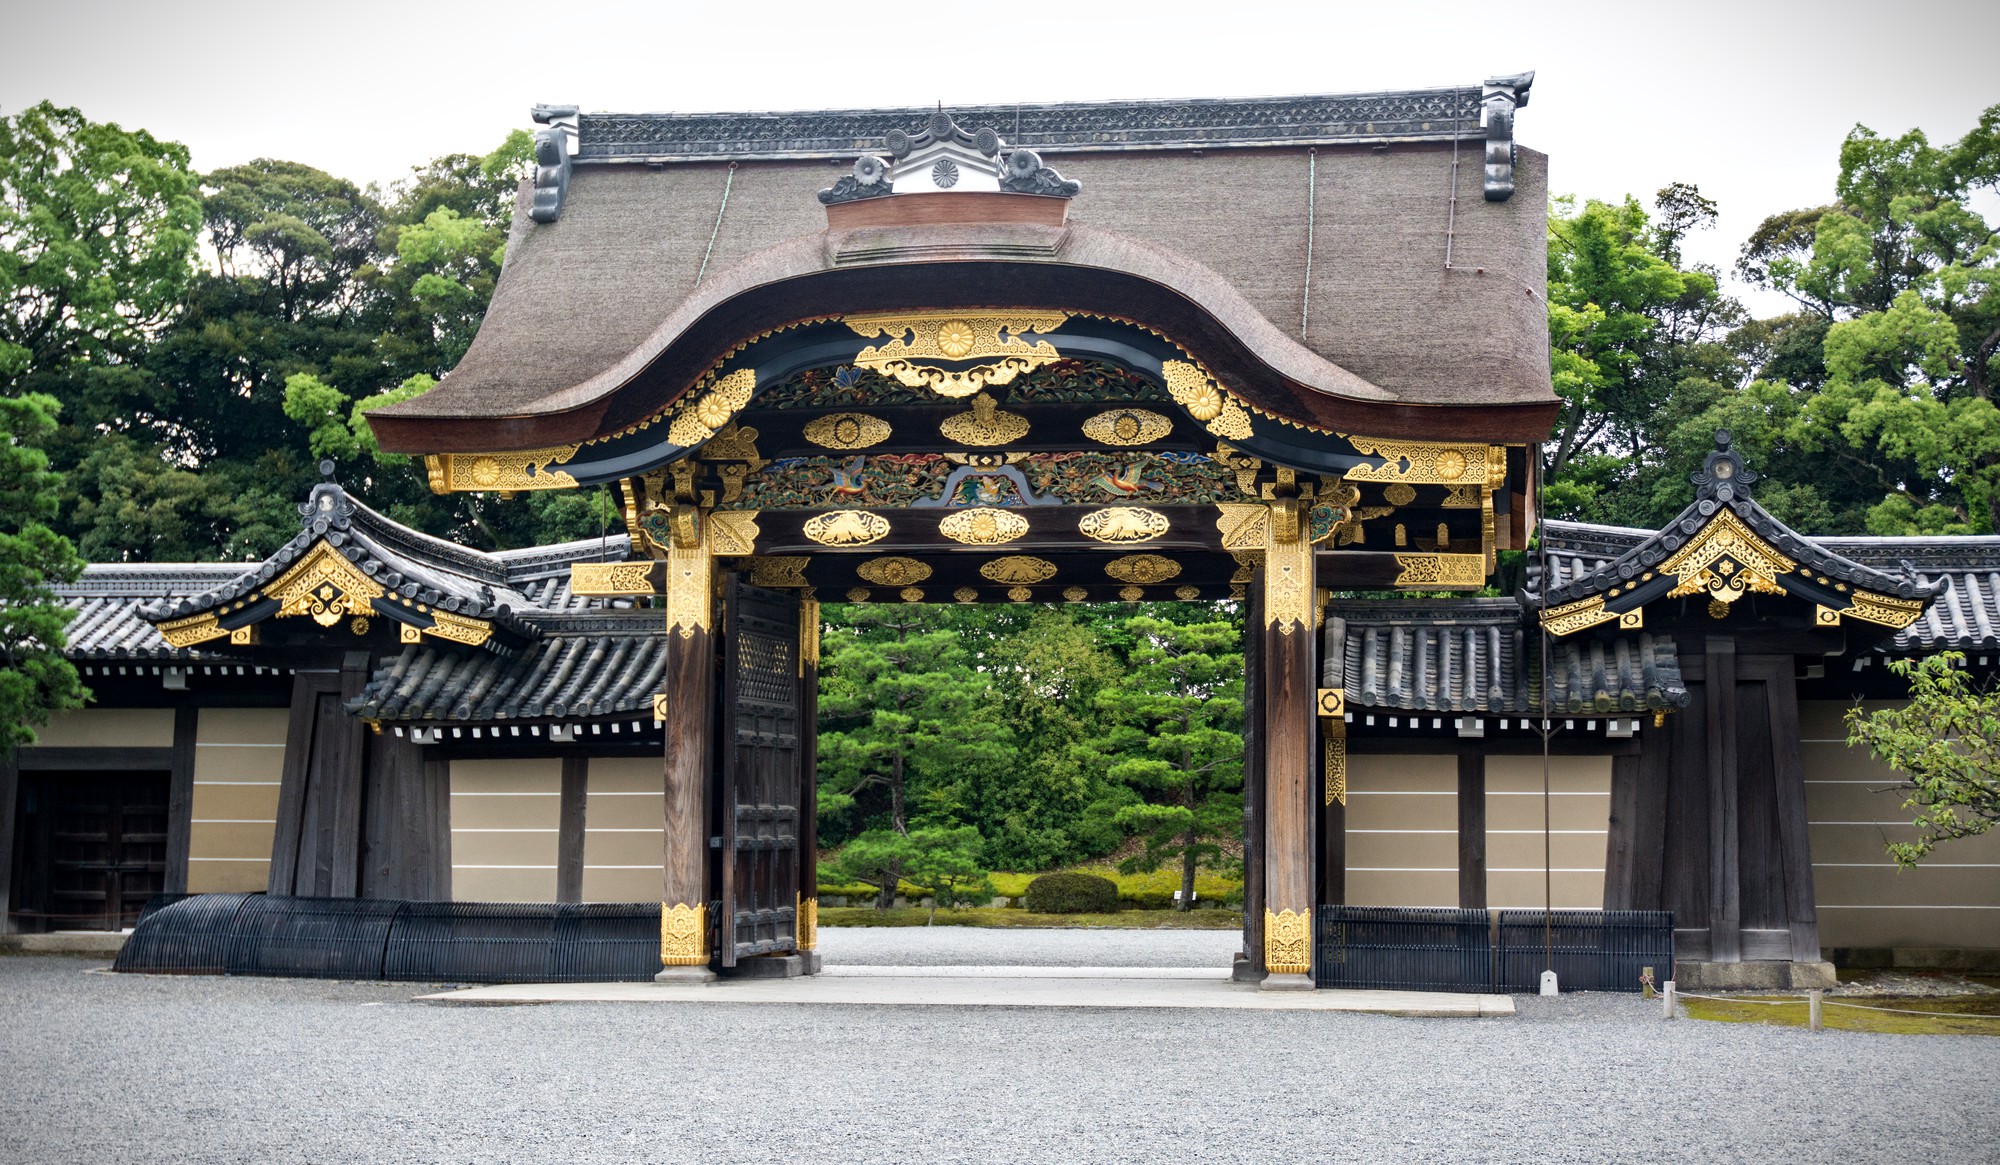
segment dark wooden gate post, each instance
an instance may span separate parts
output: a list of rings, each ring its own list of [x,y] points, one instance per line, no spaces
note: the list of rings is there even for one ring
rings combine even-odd
[[[1312,547],[1302,528],[1302,506],[1297,498],[1270,502],[1268,546],[1264,571],[1262,646],[1264,670],[1265,891],[1264,954],[1269,973],[1261,984],[1266,989],[1311,989],[1314,821],[1308,802],[1312,784],[1317,678],[1313,665],[1315,580]]]
[[[1705,651],[1709,812],[1709,904],[1710,960],[1731,964],[1741,960],[1738,761],[1735,639],[1727,636],[1708,636]]]
[[[705,522],[674,523],[674,544],[669,550],[666,571],[666,639],[662,719],[664,727],[664,844],[660,982],[713,980],[708,909],[708,793],[712,771],[713,727],[717,673],[714,650],[714,559]]]
[[[797,946],[805,958],[805,973],[816,973],[820,967],[816,947],[817,912],[816,807],[817,692],[821,622],[820,604],[807,589],[799,610],[799,672],[800,680],[799,751],[798,878]]]

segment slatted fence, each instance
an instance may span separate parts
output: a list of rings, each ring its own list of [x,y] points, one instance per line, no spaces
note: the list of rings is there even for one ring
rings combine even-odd
[[[1528,992],[1538,990],[1541,971],[1555,969],[1561,990],[1638,992],[1643,968],[1652,967],[1658,980],[1671,977],[1674,958],[1672,912],[1567,910],[1507,910],[1494,913],[1484,910],[1325,906],[1316,913],[1318,945],[1314,966],[1315,983],[1322,987],[1431,991]]]

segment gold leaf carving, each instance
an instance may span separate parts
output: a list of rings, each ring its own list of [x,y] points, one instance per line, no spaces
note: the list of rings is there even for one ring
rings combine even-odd
[[[884,586],[903,587],[922,582],[931,576],[932,568],[927,564],[912,558],[896,556],[869,559],[856,567],[856,574],[868,582]]]
[[[1249,438],[1253,432],[1248,412],[1230,396],[1218,387],[1202,368],[1186,361],[1167,361],[1162,364],[1163,375],[1170,395],[1211,433],[1224,439],[1239,440]]]
[[[215,612],[206,612],[195,615],[158,624],[157,630],[170,647],[184,648],[229,635],[229,630],[220,626]]]
[[[1111,507],[1085,514],[1079,521],[1079,530],[1083,535],[1099,542],[1114,543],[1131,543],[1149,540],[1166,533],[1169,528],[1169,519],[1156,511],[1135,507]]]
[[[1414,587],[1447,589],[1480,588],[1486,583],[1486,559],[1484,554],[1445,554],[1397,554],[1395,558],[1400,572],[1393,585],[1400,587]]]
[[[1182,571],[1181,565],[1171,559],[1155,554],[1123,555],[1104,564],[1106,575],[1123,582],[1150,585],[1177,577]]]
[[[1102,444],[1120,446],[1138,446],[1160,440],[1171,432],[1172,424],[1170,419],[1157,413],[1141,409],[1120,409],[1097,414],[1082,423],[1082,432],[1087,439]]]
[[[696,631],[707,632],[712,626],[713,580],[713,552],[706,540],[699,540],[692,548],[673,544],[667,548],[666,569],[666,621],[669,630],[678,632],[681,638],[690,639]]]
[[[869,601],[871,593],[867,588],[858,587],[849,589],[846,593],[846,598],[853,603],[865,603]]]
[[[1402,482],[1398,482],[1387,486],[1384,490],[1384,498],[1393,506],[1407,506],[1416,499],[1416,492],[1414,488]]]
[[[1385,463],[1380,466],[1358,465],[1348,470],[1344,476],[1349,481],[1397,481],[1413,484],[1465,484],[1477,486],[1486,480],[1488,448],[1484,446],[1460,446],[1435,443],[1386,441],[1372,438],[1353,437],[1349,440],[1360,453],[1381,456]]]
[[[1002,445],[1020,440],[1028,434],[1031,425],[1025,418],[1017,414],[998,410],[995,399],[983,392],[972,398],[971,411],[950,416],[940,423],[940,432],[947,438],[961,445],[982,446]]]
[[[891,425],[879,418],[859,413],[839,413],[818,417],[804,426],[803,435],[814,444],[830,449],[849,450],[867,448],[887,440],[892,434]]]
[[[991,545],[1009,542],[1024,536],[1029,531],[1029,523],[1024,517],[1011,511],[987,507],[956,511],[940,521],[939,529],[942,534],[960,543],[976,545]]]
[[[798,949],[802,951],[813,951],[816,947],[816,939],[818,908],[818,901],[816,897],[800,897],[797,910],[796,939]]]
[[[704,966],[709,960],[705,903],[668,905],[663,902],[661,918],[661,962],[667,966]]]
[[[1010,601],[1018,603],[1028,602],[1032,597],[1032,591],[1027,586],[1016,586],[1008,588],[1007,595]]]
[[[771,588],[802,587],[810,585],[803,572],[811,561],[807,556],[767,556],[753,559],[751,566],[751,581],[754,585]]]
[[[906,603],[921,603],[924,599],[925,593],[921,588],[912,586],[902,588],[899,593],[899,597]]]
[[[1064,589],[1062,593],[1064,599],[1069,602],[1081,602],[1088,598],[1088,593],[1085,588],[1078,586],[1071,586]]]
[[[309,617],[323,627],[331,627],[347,616],[366,613],[372,601],[384,597],[386,589],[350,562],[328,543],[321,542],[264,590],[266,594],[281,604],[277,615],[287,617]]]
[[[1540,619],[1551,635],[1564,636],[1609,621],[1617,616],[1612,612],[1606,610],[1604,596],[1596,595],[1543,611]]]
[[[821,633],[821,607],[817,599],[801,598],[799,616],[799,674],[803,676],[808,665],[816,668],[820,661]]]
[[[1019,374],[1061,359],[1058,350],[1044,338],[1031,343],[1022,338],[1023,332],[1047,333],[1061,326],[1070,317],[1062,312],[1000,311],[926,315],[881,314],[846,317],[846,324],[859,335],[873,339],[886,336],[888,340],[867,346],[854,358],[854,364],[892,377],[908,387],[925,388],[949,398],[969,397],[987,386],[1008,384]],[[937,364],[977,360],[985,362],[969,368],[947,369]]]
[[[1032,556],[1015,555],[993,559],[981,565],[980,572],[984,578],[1003,584],[1034,584],[1043,582],[1058,573],[1056,566],[1044,559]]]
[[[855,546],[871,544],[885,537],[890,529],[889,522],[880,515],[861,510],[835,510],[816,515],[804,523],[802,530],[806,537],[819,544],[830,546]]]
[[[648,561],[611,563],[572,563],[570,590],[575,595],[597,597],[641,595],[652,595],[656,593],[652,580],[652,563]]]
[[[443,454],[427,459],[431,488],[439,494],[459,491],[488,491],[505,492],[575,488],[578,483],[571,474],[551,467],[570,461],[581,446],[571,445],[519,451],[471,454]]]
[[[1269,542],[1270,514],[1266,505],[1255,503],[1219,503],[1217,527],[1222,536],[1221,543],[1223,549],[1231,551],[1262,551]]]
[[[1177,598],[1183,601],[1194,601],[1200,597],[1200,588],[1190,585],[1184,585],[1176,589],[1175,594]]]
[[[1144,592],[1140,586],[1128,585],[1121,588],[1119,592],[1120,598],[1129,602],[1137,602],[1143,598]]]
[[[978,592],[972,587],[961,587],[954,590],[953,597],[956,602],[963,604],[973,603],[978,599]]]
[[[1659,574],[1677,577],[1679,583],[1667,593],[1670,598],[1708,591],[1711,603],[1731,604],[1747,592],[1784,594],[1776,578],[1797,569],[1796,563],[1760,538],[1731,509],[1720,509],[1706,526],[1659,566]]]
[[[707,516],[707,527],[714,554],[727,557],[742,557],[754,554],[754,541],[761,531],[755,521],[759,511],[753,510],[714,511]]]
[[[1908,600],[1857,590],[1852,594],[1853,602],[1851,606],[1842,610],[1840,614],[1901,630],[1921,616],[1928,603],[1924,600]]]
[[[492,636],[492,626],[487,622],[433,609],[430,613],[434,621],[432,626],[423,629],[426,634],[475,647],[484,643]]]
[[[1287,635],[1311,627],[1314,586],[1313,544],[1300,535],[1296,499],[1283,499],[1267,506],[1270,540],[1266,548],[1263,579],[1263,607],[1266,626]]]
[[[1344,718],[1329,718],[1322,721],[1324,728],[1324,784],[1323,804],[1329,806],[1337,803],[1345,806],[1347,797],[1347,744]]]
[[[1311,912],[1310,908],[1297,912],[1287,909],[1276,913],[1266,910],[1265,925],[1265,964],[1268,971],[1279,974],[1306,974],[1310,969],[1311,927]]]
[[[755,388],[756,376],[754,369],[743,368],[720,379],[702,395],[681,407],[669,429],[668,440],[675,445],[694,446],[707,440],[730,421],[733,416],[747,404]]]

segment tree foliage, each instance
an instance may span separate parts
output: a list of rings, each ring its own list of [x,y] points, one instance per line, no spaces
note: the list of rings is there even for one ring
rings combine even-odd
[[[1102,689],[1096,699],[1101,726],[1078,750],[1111,779],[1141,795],[1116,809],[1114,821],[1137,835],[1144,848],[1120,862],[1122,872],[1152,871],[1177,858],[1181,871],[1180,909],[1191,908],[1197,867],[1224,865],[1223,839],[1239,835],[1242,827],[1243,699],[1245,673],[1238,628],[1228,621],[1185,625],[1137,615],[1124,623],[1135,644],[1117,682]]]
[[[43,394],[26,394],[16,397],[0,397],[0,727],[0,758],[35,740],[34,727],[45,724],[52,712],[79,707],[86,695],[74,666],[63,656],[64,630],[72,613],[51,587],[75,579],[83,566],[70,544],[47,525],[57,510],[59,480],[38,445],[55,431],[58,402]]]
[[[1857,707],[1848,712],[1849,745],[1866,745],[1877,759],[1906,776],[1904,808],[1917,814],[1912,824],[1918,832],[1916,841],[1891,843],[1885,848],[1901,867],[1913,866],[1943,842],[1987,833],[2000,821],[2000,690],[1976,688],[1963,670],[1963,653],[1948,652],[1918,660],[1891,660],[1887,667],[1911,684],[1908,704],[1869,712]]]

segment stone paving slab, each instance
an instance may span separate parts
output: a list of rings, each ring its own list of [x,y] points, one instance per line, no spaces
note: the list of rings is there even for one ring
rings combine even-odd
[[[1204,977],[1155,977],[1140,969],[1122,968],[1123,975],[1065,975],[936,974],[937,968],[871,968],[868,973],[855,974],[851,973],[792,979],[722,980],[703,985],[631,983],[501,985],[462,989],[417,997],[423,1002],[457,1006],[595,1002],[642,1003],[730,1003],[1061,1008],[1143,1008],[1353,1012],[1401,1016],[1477,1018],[1514,1015],[1514,1004],[1509,996],[1420,992],[1337,990],[1266,992],[1206,971]],[[956,968],[991,972],[1000,968]]]

